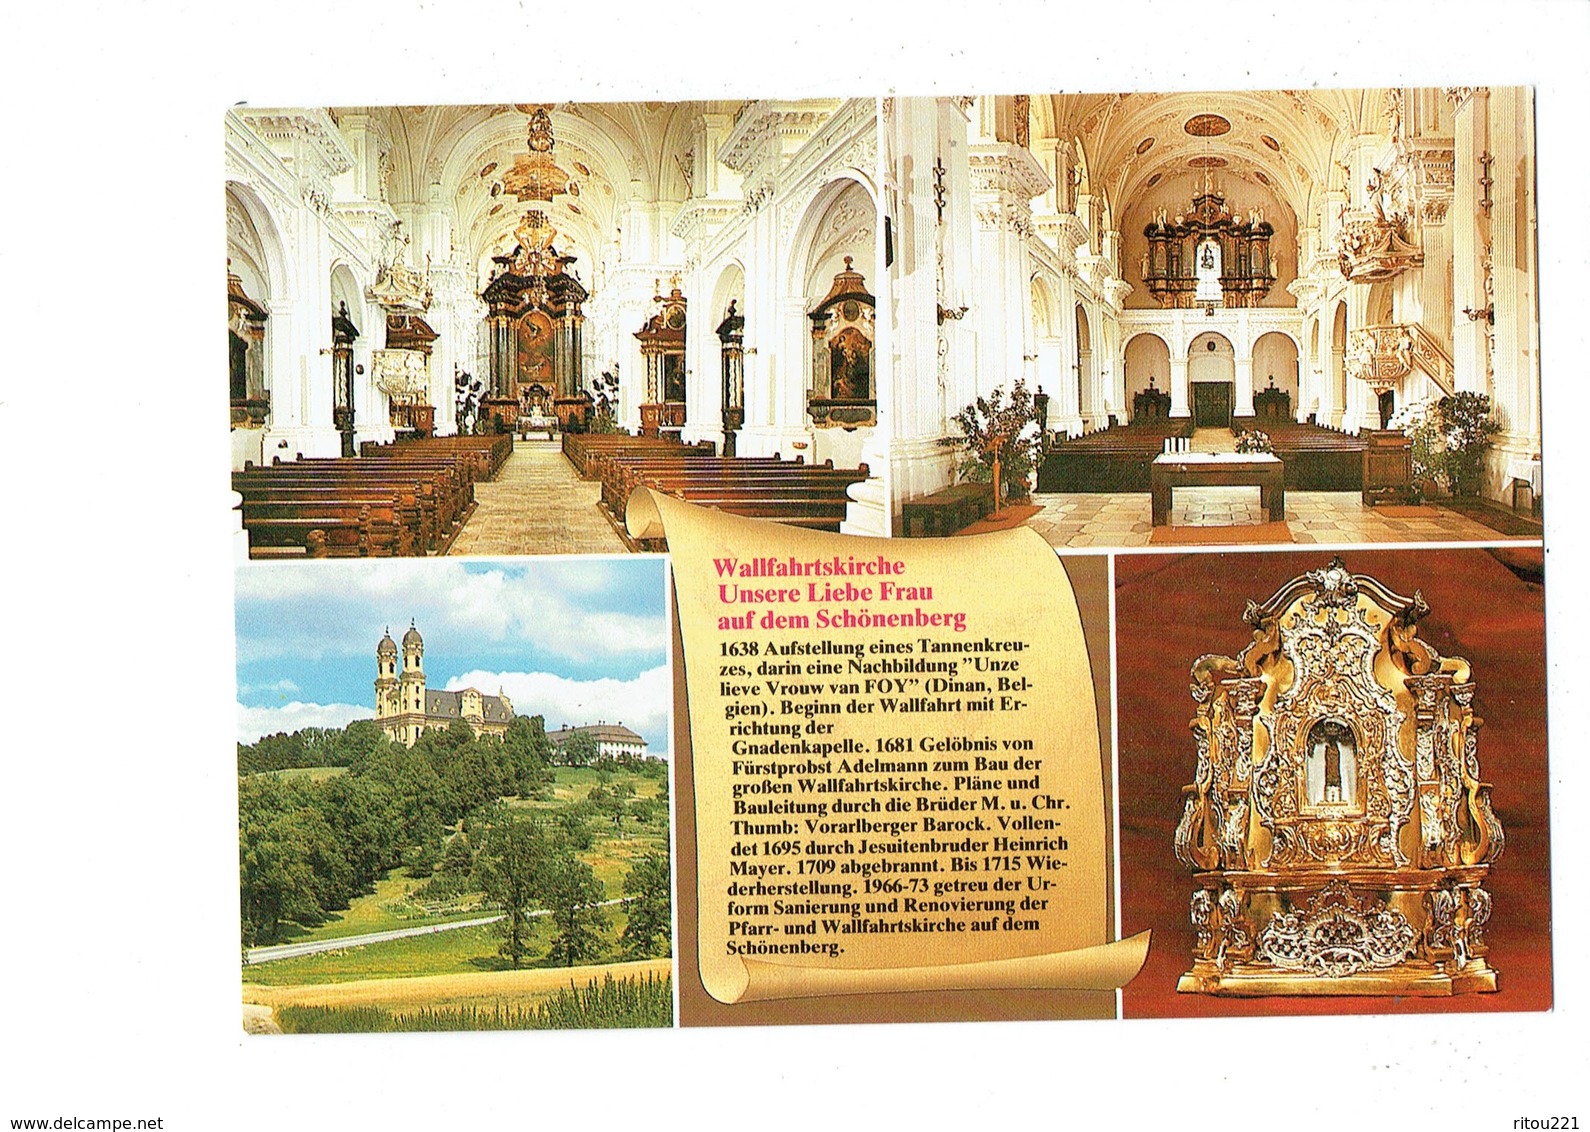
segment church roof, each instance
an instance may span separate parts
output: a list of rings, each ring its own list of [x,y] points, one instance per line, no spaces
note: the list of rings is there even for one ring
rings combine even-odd
[[[427,689],[425,695],[425,716],[462,719],[462,697],[469,691],[444,691]],[[475,692],[482,702],[482,718],[488,722],[509,722],[514,717],[510,706],[502,697]]]
[[[576,733],[581,732],[588,733],[598,741],[645,744],[646,740],[637,733],[621,724],[597,724],[571,728],[567,727],[546,733],[547,739],[555,745],[563,742]]]

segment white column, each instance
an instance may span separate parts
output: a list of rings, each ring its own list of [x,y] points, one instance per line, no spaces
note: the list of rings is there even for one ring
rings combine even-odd
[[[946,330],[945,347],[949,351],[949,334],[968,328],[952,323],[941,329],[938,320],[937,239],[938,215],[934,195],[934,165],[939,159],[941,101],[931,98],[896,97],[886,118],[891,178],[895,186],[894,227],[895,262],[887,272],[880,272],[879,323],[886,323],[892,351],[890,389],[879,405],[885,411],[891,523],[897,518],[901,501],[922,496],[948,484],[953,473],[954,455],[938,441],[954,428],[947,423],[951,408],[948,384],[952,360],[947,353],[942,374],[939,354],[940,330]]]
[[[1187,355],[1184,352],[1170,356],[1170,390],[1172,398],[1170,416],[1174,418],[1186,418],[1191,416]]]
[[[689,299],[686,345],[686,421],[680,437],[686,444],[706,440],[717,446],[721,452],[723,442],[721,344],[715,331],[723,316],[723,312],[712,309],[712,296],[701,270],[690,271],[682,284]]]
[[[1481,206],[1482,189],[1478,181],[1485,173],[1480,158],[1488,150],[1488,92],[1481,88],[1458,94],[1454,114],[1454,189],[1449,221],[1452,237],[1454,384],[1457,390],[1489,392],[1486,371],[1488,325],[1463,313],[1464,309],[1478,310],[1487,306],[1481,261],[1485,251],[1487,220]],[[1492,179],[1509,175],[1495,163],[1490,166]]]
[[[1484,300],[1494,303],[1492,407],[1505,428],[1492,448],[1484,491],[1494,498],[1510,500],[1510,480],[1504,477],[1507,463],[1514,459],[1528,459],[1540,452],[1538,321],[1535,269],[1534,156],[1528,141],[1534,137],[1532,95],[1527,88],[1500,87],[1489,94],[1491,148],[1496,160],[1491,167],[1491,290]]]
[[[1235,380],[1233,417],[1254,417],[1253,394],[1252,350],[1253,346],[1248,310],[1239,308],[1236,312],[1236,323],[1234,335],[1234,364]]]
[[[1188,365],[1188,335],[1185,329],[1185,311],[1175,308],[1172,312],[1172,333],[1168,344],[1170,352],[1170,391],[1172,400],[1170,414],[1171,418],[1187,418],[1191,416]]]
[[[970,199],[976,234],[971,246],[975,280],[974,324],[977,336],[978,389],[983,392],[998,386],[1008,391],[1025,371],[1025,345],[1031,338],[1031,274],[1026,240],[1032,233],[1031,201],[1048,187],[1048,178],[1035,158],[1023,146],[1002,142],[986,142],[970,146]]]

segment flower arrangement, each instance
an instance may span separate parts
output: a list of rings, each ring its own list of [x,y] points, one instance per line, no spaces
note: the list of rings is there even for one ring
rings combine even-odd
[[[1482,483],[1485,453],[1503,426],[1492,413],[1489,396],[1464,390],[1435,401],[1423,400],[1405,404],[1390,418],[1389,427],[1403,431],[1411,440],[1415,479],[1438,484],[1460,497],[1478,495]]]
[[[1270,454],[1274,452],[1272,440],[1268,434],[1260,430],[1254,429],[1240,432],[1236,438],[1235,445],[1237,453],[1255,453]]]

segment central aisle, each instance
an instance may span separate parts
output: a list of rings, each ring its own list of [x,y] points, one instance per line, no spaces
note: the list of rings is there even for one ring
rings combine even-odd
[[[626,548],[599,510],[600,483],[581,480],[561,452],[558,442],[518,440],[495,480],[475,484],[476,509],[452,545],[449,554],[488,556],[536,554],[623,554]]]

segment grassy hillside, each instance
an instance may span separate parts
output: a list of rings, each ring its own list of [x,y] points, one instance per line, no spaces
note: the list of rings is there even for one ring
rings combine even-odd
[[[528,969],[515,971],[499,953],[501,938],[492,926],[475,926],[249,965],[243,969],[244,1002],[315,1008],[280,1020],[288,1031],[478,1028],[545,1028],[562,1019],[581,1025],[652,1025],[660,1001],[672,999],[654,984],[672,970],[668,958],[625,962],[620,938],[627,922],[623,903],[605,907],[601,961],[572,968],[552,966],[546,958],[556,931],[550,916],[536,917],[531,931]],[[589,768],[557,767],[549,798],[503,800],[512,810],[536,814],[550,824],[579,806],[592,840],[577,856],[591,867],[609,900],[623,899],[625,878],[640,859],[669,847],[668,815],[664,782],[632,771],[598,772]],[[397,867],[376,880],[373,892],[353,898],[348,908],[314,927],[291,925],[282,938],[290,940],[332,940],[390,929],[434,925],[491,914],[494,910],[468,882],[462,892],[437,899],[429,880]],[[637,972],[652,979],[646,984],[589,987],[592,972]],[[587,803],[596,788],[626,795],[625,805],[604,808]],[[540,1010],[535,1004],[557,990],[564,996]],[[298,777],[312,772],[297,770],[270,773]]]

